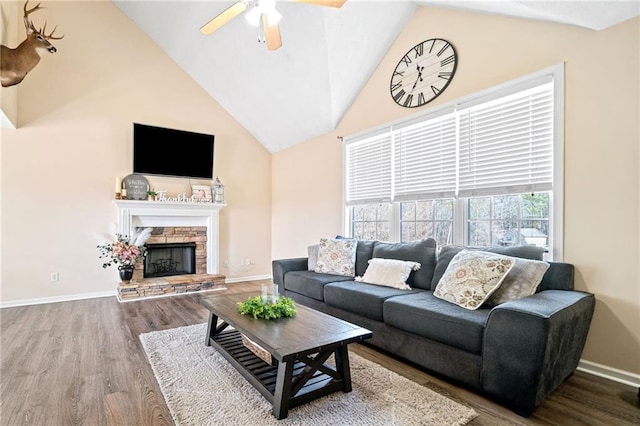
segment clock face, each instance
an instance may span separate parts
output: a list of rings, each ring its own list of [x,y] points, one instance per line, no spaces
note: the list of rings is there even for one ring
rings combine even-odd
[[[391,79],[390,88],[391,95],[395,102],[402,107],[413,108],[421,106],[433,100],[445,90],[455,74],[457,63],[457,57],[454,47],[444,39],[429,39],[418,44],[408,51],[396,66]]]

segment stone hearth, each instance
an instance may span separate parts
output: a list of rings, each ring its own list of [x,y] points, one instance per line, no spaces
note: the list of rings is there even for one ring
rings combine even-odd
[[[118,229],[121,234],[130,235],[135,228],[154,227],[153,232],[146,244],[169,243],[183,243],[192,242],[196,244],[196,274],[190,274],[148,278],[144,278],[144,268],[143,259],[137,262],[132,280],[128,282],[120,282],[117,294],[120,301],[156,296],[164,296],[211,290],[220,290],[225,288],[225,276],[218,274],[218,212],[224,205],[209,203],[175,203],[144,201],[116,200],[119,220]]]
[[[118,298],[122,301],[154,296],[163,296],[210,290],[220,290],[225,289],[225,275],[201,274],[190,274],[188,275],[178,275],[166,277],[149,278],[139,281],[121,282],[118,287]]]

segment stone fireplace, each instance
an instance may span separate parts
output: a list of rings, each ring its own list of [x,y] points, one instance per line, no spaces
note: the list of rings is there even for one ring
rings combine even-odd
[[[197,291],[224,289],[225,276],[218,274],[218,211],[225,205],[209,203],[181,203],[123,200],[115,200],[118,210],[118,232],[129,236],[136,228],[152,227],[153,231],[146,244],[149,253],[146,259],[139,260],[136,264],[133,277],[130,282],[121,282],[118,288],[118,297],[121,301],[144,297],[169,295]]]

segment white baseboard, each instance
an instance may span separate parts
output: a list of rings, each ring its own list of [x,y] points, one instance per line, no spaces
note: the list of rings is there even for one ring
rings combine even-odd
[[[600,377],[613,381],[631,386],[636,388],[640,388],[640,375],[593,362],[584,360],[580,360],[577,370]]]
[[[53,303],[87,299],[96,298],[116,296],[116,290],[112,291],[85,293],[61,296],[18,300],[14,301],[0,302],[0,309],[4,308],[33,305]]]
[[[271,280],[273,276],[269,275],[260,275],[256,276],[241,277],[231,278],[226,278],[225,281],[226,284],[241,282],[253,281],[262,280]]]

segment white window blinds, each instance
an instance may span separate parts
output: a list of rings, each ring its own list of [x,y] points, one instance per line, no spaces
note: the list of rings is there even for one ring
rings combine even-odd
[[[346,177],[346,199],[347,205],[352,205],[391,201],[392,175],[392,143],[391,133],[387,132],[350,143],[346,147],[345,151]]]
[[[523,81],[466,98],[464,102],[439,109],[434,112],[400,121],[345,142],[345,188],[347,205],[427,199],[478,196],[553,190],[554,118],[554,83],[552,74],[542,74]]]
[[[491,101],[463,109],[459,109],[459,177],[458,196],[463,197],[552,190],[553,180],[553,83],[548,83]]]
[[[456,188],[456,121],[454,113],[450,113],[445,116],[400,128],[393,133],[394,149],[394,176],[393,201],[401,201],[454,197]]]

